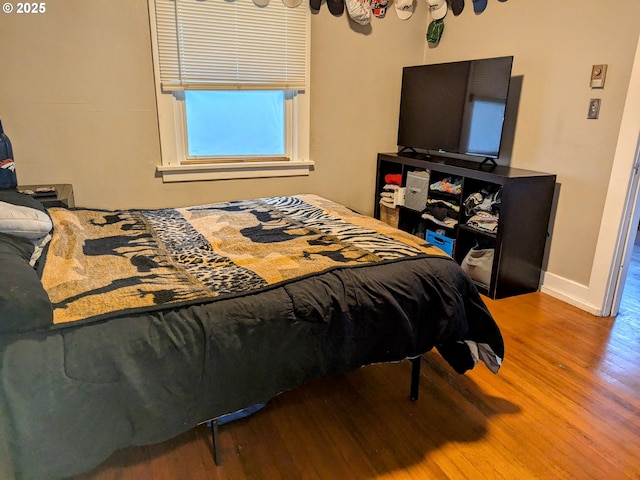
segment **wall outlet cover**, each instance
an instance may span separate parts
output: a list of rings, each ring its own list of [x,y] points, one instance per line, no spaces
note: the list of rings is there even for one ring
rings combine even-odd
[[[601,99],[597,98],[592,98],[589,102],[589,106],[588,110],[587,119],[597,119],[599,115],[599,111],[601,102]]]

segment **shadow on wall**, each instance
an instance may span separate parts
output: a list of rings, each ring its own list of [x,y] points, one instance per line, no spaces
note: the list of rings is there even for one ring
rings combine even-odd
[[[523,82],[523,76],[511,76],[505,112],[502,141],[500,151],[500,156],[496,161],[497,165],[510,166],[513,148],[516,127]]]

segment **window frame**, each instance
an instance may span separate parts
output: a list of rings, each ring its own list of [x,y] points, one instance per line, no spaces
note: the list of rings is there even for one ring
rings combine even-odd
[[[305,90],[285,90],[285,138],[286,158],[282,159],[251,157],[189,157],[187,149],[187,135],[186,116],[183,91],[163,91],[160,79],[160,70],[157,32],[155,18],[155,0],[148,0],[155,88],[159,133],[161,160],[156,170],[166,182],[297,176],[309,174],[315,163],[309,158],[310,108],[308,81]],[[310,20],[307,12],[306,72],[309,79],[309,62]],[[304,1],[298,8],[309,10]]]

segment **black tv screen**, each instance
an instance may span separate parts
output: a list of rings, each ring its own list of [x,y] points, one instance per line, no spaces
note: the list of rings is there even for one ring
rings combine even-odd
[[[403,67],[398,136],[398,145],[403,148],[420,149],[430,152],[448,153],[495,158],[499,158],[513,56],[502,57],[407,67]]]

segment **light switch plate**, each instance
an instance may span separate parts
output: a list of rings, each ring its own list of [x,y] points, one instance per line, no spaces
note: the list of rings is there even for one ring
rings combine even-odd
[[[600,64],[598,65],[593,65],[592,67],[590,84],[591,88],[604,88],[605,77],[606,77],[607,64]]]
[[[597,119],[599,115],[599,111],[600,107],[601,99],[597,98],[592,98],[589,102],[589,106],[588,110],[587,119]]]

